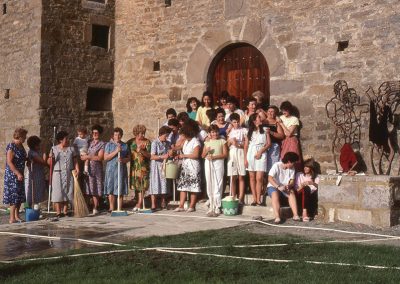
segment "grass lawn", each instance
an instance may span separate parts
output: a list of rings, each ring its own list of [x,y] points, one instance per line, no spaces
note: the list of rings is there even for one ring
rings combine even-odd
[[[210,248],[198,250],[183,250],[189,252],[260,258],[296,260],[291,263],[280,263],[227,258],[221,258],[214,256],[178,254],[154,251],[138,251],[101,255],[17,263],[0,265],[0,283],[174,283],[217,283],[221,282],[250,283],[339,283],[400,283],[400,270],[392,269],[376,269],[360,267],[356,265],[375,265],[393,267],[400,267],[400,247],[333,243],[317,244],[294,244],[309,241],[291,236],[270,236],[251,233],[243,226],[229,229],[191,233],[181,235],[140,239],[127,243],[127,247],[185,247],[222,245],[222,248]],[[288,246],[245,248],[233,248],[232,245],[255,244],[281,244],[287,242]],[[338,262],[354,264],[354,266],[324,265],[311,264],[304,261]],[[69,251],[65,254],[111,250],[116,248],[100,248]]]

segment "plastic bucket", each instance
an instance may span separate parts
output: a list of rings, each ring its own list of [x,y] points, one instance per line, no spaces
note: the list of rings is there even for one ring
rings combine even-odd
[[[174,162],[171,160],[170,160],[166,162],[165,167],[165,177],[169,179],[177,179],[179,174],[179,165]]]
[[[223,214],[226,216],[233,216],[238,215],[239,201],[240,200],[222,200],[222,206]]]
[[[26,208],[25,211],[25,218],[26,222],[32,221],[36,221],[39,220],[40,212],[40,210],[36,210],[31,208]]]

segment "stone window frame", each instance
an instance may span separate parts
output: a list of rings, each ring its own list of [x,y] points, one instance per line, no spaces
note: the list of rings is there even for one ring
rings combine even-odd
[[[91,15],[89,22],[85,25],[84,42],[87,43],[92,49],[94,46],[91,45],[92,41],[92,26],[95,25],[99,25],[108,26],[109,28],[109,32],[108,47],[109,48],[105,49],[107,53],[114,49],[115,44],[114,40],[115,30],[115,25],[113,20],[107,17],[99,15]],[[100,48],[102,47],[94,47],[96,48]]]
[[[108,3],[108,0],[105,0],[105,3],[100,3],[89,0],[82,0],[82,6],[83,8],[94,9],[99,9],[104,10],[106,7]]]
[[[112,112],[113,104],[113,98],[114,88],[113,84],[99,83],[88,83],[86,87],[85,94],[84,99],[85,97],[85,112],[91,112],[100,113],[98,112],[107,113]],[[87,97],[89,89],[89,88],[100,89],[106,89],[111,91],[111,106],[110,110],[88,110],[87,107]]]

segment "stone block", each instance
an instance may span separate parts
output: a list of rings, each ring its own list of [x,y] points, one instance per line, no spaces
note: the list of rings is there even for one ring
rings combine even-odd
[[[362,197],[361,198],[361,204],[363,208],[390,208],[394,203],[393,196],[393,192],[391,188],[389,187],[382,186],[378,186],[374,187],[367,186],[360,191]]]
[[[213,52],[216,52],[220,46],[231,40],[231,36],[228,30],[227,30],[226,26],[219,26],[219,28],[217,29],[208,30],[204,35],[202,38],[202,43]]]
[[[276,95],[282,95],[286,94],[295,93],[297,94],[302,92],[304,88],[304,83],[303,81],[291,80],[274,80],[270,82],[270,90],[271,94]]]
[[[285,47],[287,56],[289,60],[293,60],[297,59],[298,55],[299,55],[300,45],[299,43],[294,43]]]
[[[261,21],[259,20],[248,20],[245,25],[243,35],[243,40],[253,44],[253,45],[257,46],[257,45],[261,40],[263,38]]]
[[[248,1],[244,0],[225,0],[224,3],[224,14],[225,18],[230,19],[231,19],[246,15],[248,7]]]
[[[285,71],[285,61],[281,52],[279,48],[275,45],[273,43],[272,39],[267,38],[265,41],[259,48],[259,49],[264,56],[268,64],[269,69],[270,71],[270,75],[271,77],[284,75]]]
[[[339,208],[338,210],[337,208],[337,219],[340,221],[355,223],[359,223],[371,226],[373,224],[371,211],[366,210],[362,210],[348,209]]]
[[[332,185],[324,185],[322,181],[319,189],[319,193],[318,197],[320,202],[324,203],[325,202],[330,202],[342,204],[355,204],[359,202],[358,191],[357,186],[342,180],[340,186]]]
[[[172,87],[171,89],[170,87],[169,97],[170,101],[180,101],[182,96],[181,97],[182,93],[182,89],[177,87]]]
[[[382,227],[389,227],[398,224],[398,220],[395,220],[394,215],[391,209],[387,208],[388,209],[378,210],[373,210],[372,213],[372,218],[373,226]]]
[[[204,83],[205,79],[205,74],[204,73],[207,68],[207,65],[211,57],[211,56],[206,49],[202,44],[197,44],[191,56],[190,56],[188,65],[186,69],[187,78],[187,82],[190,83]]]

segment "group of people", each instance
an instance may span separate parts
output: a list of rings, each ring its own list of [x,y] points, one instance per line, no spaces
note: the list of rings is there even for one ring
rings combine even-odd
[[[196,204],[204,186],[209,199],[209,212],[214,216],[221,213],[221,201],[226,184],[229,183],[230,195],[239,199],[240,204],[244,205],[245,189],[248,183],[252,196],[251,206],[262,206],[265,191],[271,198],[275,216],[275,223],[281,223],[279,210],[281,203],[287,200],[293,212],[293,220],[300,220],[299,212],[303,221],[309,221],[316,208],[318,181],[315,161],[311,159],[303,161],[300,149],[299,137],[300,123],[295,107],[288,101],[283,102],[279,109],[275,106],[265,104],[262,92],[256,92],[247,100],[245,110],[240,109],[237,99],[224,91],[219,97],[219,104],[214,106],[212,93],[204,92],[200,101],[194,97],[188,99],[186,112],[177,113],[173,108],[166,111],[166,122],[158,130],[157,138],[152,141],[146,138],[146,126],[139,124],[133,127],[133,138],[126,142],[122,142],[123,130],[118,127],[114,128],[112,138],[106,143],[99,139],[104,129],[99,125],[92,125],[90,139],[85,127],[78,128],[77,135],[71,146],[67,131],[59,131],[55,136],[55,144],[46,156],[40,137],[30,136],[27,140],[29,150],[27,154],[23,145],[27,137],[27,131],[21,127],[15,130],[12,142],[7,145],[6,151],[7,157],[3,203],[10,205],[10,223],[21,222],[18,214],[20,205],[26,201],[29,205],[38,204],[46,199],[45,167],[50,167],[51,177],[51,198],[58,217],[68,214],[68,205],[73,199],[74,185],[72,171],[77,171],[81,187],[91,203],[93,215],[98,214],[101,197],[107,196],[110,211],[115,210],[118,195],[121,205],[123,196],[128,194],[129,187],[136,192],[136,205],[132,211],[139,211],[144,205],[143,201],[146,195],[151,195],[151,210],[165,209],[174,184],[179,192],[179,205],[174,211],[179,212],[192,212],[196,210]],[[176,181],[166,178],[166,165],[170,162],[179,164],[180,170]],[[185,209],[186,198],[190,205]]]

